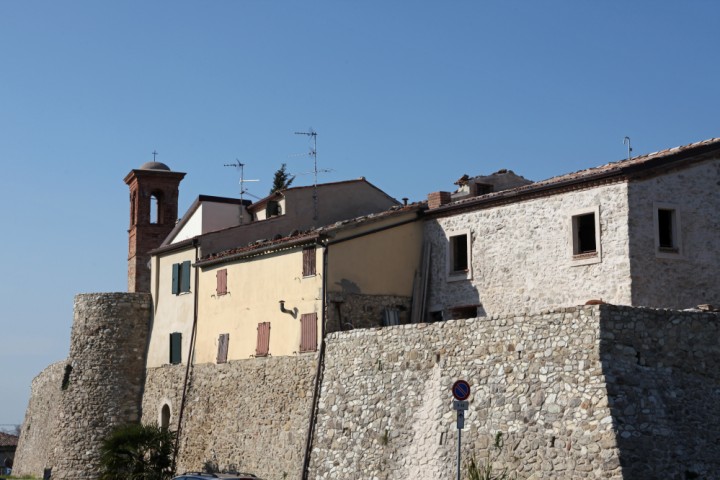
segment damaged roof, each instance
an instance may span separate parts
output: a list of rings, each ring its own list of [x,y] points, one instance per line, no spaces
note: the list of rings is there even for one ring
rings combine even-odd
[[[575,187],[581,187],[598,181],[621,180],[635,175],[650,174],[654,172],[686,165],[695,161],[705,160],[706,155],[720,152],[720,138],[714,138],[643,155],[620,161],[608,163],[603,165],[565,174],[514,188],[473,197],[466,197],[455,200],[427,212],[432,214],[484,204],[503,203],[523,197],[541,194],[549,194],[557,190]]]

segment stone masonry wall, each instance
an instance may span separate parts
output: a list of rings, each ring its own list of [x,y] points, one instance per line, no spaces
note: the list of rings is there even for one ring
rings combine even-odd
[[[66,390],[59,391],[58,400],[60,404],[56,447],[49,461],[54,479],[97,479],[99,460],[99,448],[102,440],[114,427],[139,420],[143,386],[145,357],[151,310],[151,295],[139,293],[108,293],[104,294],[82,294],[75,297],[74,318],[68,362],[72,367]]]
[[[329,302],[327,326],[327,332],[339,331],[360,328],[366,328],[383,326],[383,312],[385,308],[390,308],[398,311],[398,319],[400,324],[409,323],[409,315],[411,304],[411,297],[388,295],[372,295],[349,293],[334,293],[330,295]]]
[[[452,307],[481,304],[487,315],[512,314],[541,311],[551,308],[585,304],[589,299],[601,299],[609,303],[631,305],[631,290],[628,245],[628,204],[626,183],[614,183],[510,204],[456,214],[426,221],[424,235],[432,247],[428,308],[430,312],[443,311],[445,320],[451,318]],[[581,211],[587,212],[599,208],[601,262],[586,265],[572,259],[573,248],[571,218]],[[447,233],[470,232],[471,252],[470,258],[472,278],[468,280],[447,281],[448,246]]]
[[[271,357],[232,361],[225,364],[201,364],[193,366],[182,424],[180,447],[177,463],[177,472],[200,471],[207,462],[224,471],[233,470],[251,472],[267,480],[300,477],[304,456],[318,355],[305,354],[291,357]],[[143,423],[156,422],[164,405],[168,405],[171,412],[170,424],[177,428],[186,365],[169,365],[148,370],[143,405]]]
[[[450,389],[455,379],[465,378],[473,388],[463,434],[463,459],[491,460],[497,471],[505,467],[525,479],[581,478],[709,478],[720,469],[720,444],[718,315],[648,310],[603,305],[544,312],[534,316],[501,316],[335,333],[328,337],[327,357],[309,478],[359,478],[393,479],[402,478],[432,479],[454,477],[457,433]]]
[[[61,390],[62,379],[66,361],[60,361],[49,366],[33,379],[31,387],[31,394],[22,427],[14,462],[13,472],[15,476],[26,476],[41,477],[45,468],[50,466],[47,462],[56,444],[58,419],[59,410],[60,406],[58,400]]]

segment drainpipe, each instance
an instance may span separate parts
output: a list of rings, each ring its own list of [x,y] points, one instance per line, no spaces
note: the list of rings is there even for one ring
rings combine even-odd
[[[320,347],[316,372],[313,396],[307,433],[306,443],[303,463],[302,480],[308,480],[313,438],[317,417],[317,412],[322,380],[324,371],[324,366],[326,326],[326,299],[328,268],[328,254],[329,246],[327,241],[319,244],[323,246],[323,278],[322,282],[321,333]]]
[[[179,443],[181,435],[183,415],[186,403],[186,397],[189,386],[190,372],[194,351],[198,317],[198,300],[199,294],[198,290],[199,282],[198,267],[194,265],[195,272],[193,302],[193,324],[191,334],[190,344],[188,350],[188,356],[186,370],[183,385],[183,389],[178,417],[178,427],[176,433],[175,445],[171,467],[173,473],[175,472],[177,455],[179,448]],[[199,260],[199,241],[196,239],[192,241],[195,248],[195,265]]]

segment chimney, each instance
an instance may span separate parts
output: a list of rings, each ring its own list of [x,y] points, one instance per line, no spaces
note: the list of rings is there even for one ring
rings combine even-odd
[[[435,192],[428,194],[428,209],[434,209],[451,202],[451,192],[439,191],[441,192]]]

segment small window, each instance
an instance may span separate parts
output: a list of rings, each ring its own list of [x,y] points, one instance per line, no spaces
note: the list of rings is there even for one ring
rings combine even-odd
[[[263,322],[258,324],[257,333],[258,331],[257,339],[256,352],[255,357],[261,357],[268,356],[269,352],[270,323],[271,322]]]
[[[573,265],[582,265],[601,262],[600,232],[599,217],[599,206],[593,209],[589,209],[578,211],[571,213],[571,239],[572,257]]]
[[[191,261],[183,261],[185,262],[173,264],[172,277],[172,293],[177,295],[177,294],[190,292],[190,279]]]
[[[217,283],[216,292],[218,296],[225,295],[227,294],[227,269],[222,269],[217,271],[216,278],[217,276]]]
[[[595,228],[595,217],[594,213],[588,213],[574,217],[574,235],[575,239],[574,246],[574,254],[577,255],[591,253],[596,253],[597,243],[596,245]]]
[[[316,247],[308,247],[303,249],[303,275],[304,277],[316,275]]]
[[[65,367],[64,373],[61,385],[61,390],[67,390],[68,387],[70,383],[70,378],[73,368],[72,366],[68,364]]]
[[[150,224],[157,224],[162,223],[162,216],[161,205],[162,207],[161,199],[161,195],[158,193],[152,193],[150,200]]]
[[[301,353],[315,351],[317,350],[317,332],[318,326],[317,317],[317,313],[301,314],[301,335],[300,348],[299,350]]]
[[[268,218],[274,216],[278,216],[282,214],[281,209],[280,202],[271,200],[267,202],[266,213],[266,217]]]
[[[467,306],[460,306],[451,308],[450,312],[452,319],[463,319],[478,318],[478,305],[469,305]]]
[[[217,363],[219,364],[227,362],[228,351],[229,341],[229,333],[219,335],[218,346]]]
[[[494,187],[492,184],[476,183],[476,194],[479,195],[483,195],[494,192]]]
[[[178,332],[170,333],[170,353],[169,358],[170,364],[179,364],[182,362],[181,355],[182,338],[182,334]]]
[[[451,233],[448,237],[448,280],[468,279],[471,278],[470,265],[470,257],[471,253],[470,242],[470,231]]]
[[[170,408],[168,404],[164,404],[161,410],[161,420],[160,425],[163,430],[167,430],[169,428],[171,415]]]
[[[679,213],[673,205],[655,203],[654,207],[655,241],[656,253],[658,257],[671,258],[679,258],[681,251],[680,218]]]

